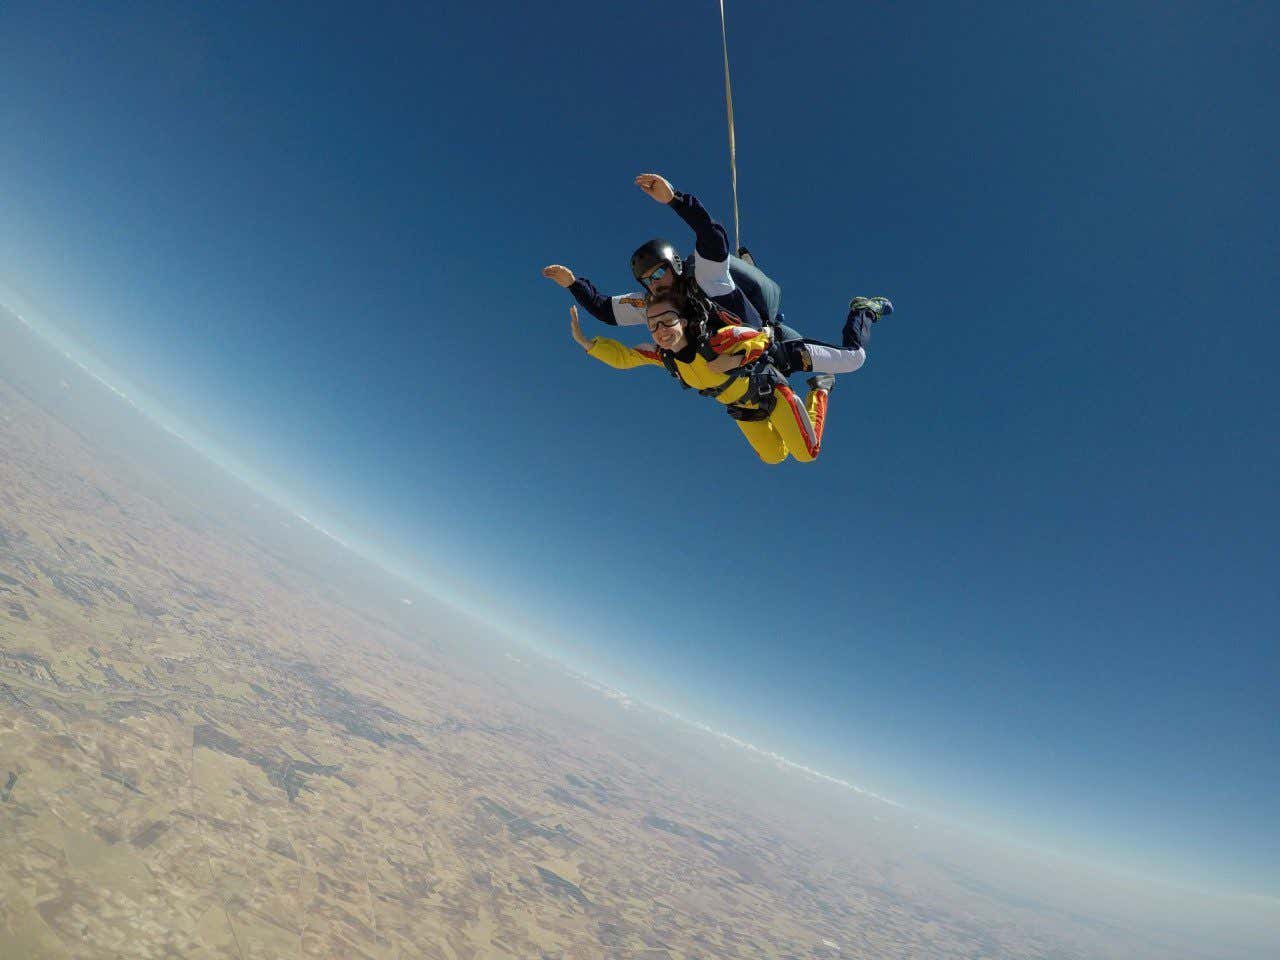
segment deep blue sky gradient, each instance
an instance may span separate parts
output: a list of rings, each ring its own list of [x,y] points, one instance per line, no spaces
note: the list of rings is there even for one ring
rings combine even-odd
[[[584,357],[567,335],[567,296],[537,274],[559,261],[615,291],[627,287],[629,250],[655,233],[689,244],[679,220],[630,186],[636,172],[661,171],[728,220],[730,209],[717,12],[711,1],[661,10],[585,3],[412,7],[358,15],[344,6],[224,4],[180,12],[163,3],[87,13],[79,3],[6,4],[0,23],[0,284],[328,527],[486,607],[609,683],[906,803],[1030,842],[1200,886],[1280,895],[1278,578],[1280,414],[1273,363],[1280,349],[1275,35],[1275,4],[1095,4],[1040,10],[1021,4],[777,4],[729,3],[745,240],[784,287],[787,318],[811,336],[835,338],[849,295],[888,293],[900,310],[876,330],[867,367],[836,386],[823,456],[816,465],[761,466],[723,413],[650,369],[618,374]]]

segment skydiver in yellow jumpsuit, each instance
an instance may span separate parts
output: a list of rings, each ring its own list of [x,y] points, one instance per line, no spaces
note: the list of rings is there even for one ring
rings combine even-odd
[[[571,308],[571,332],[576,342],[592,357],[619,370],[649,365],[665,367],[685,385],[724,404],[759,457],[768,464],[781,464],[789,454],[801,462],[812,462],[820,452],[829,394],[836,377],[821,373],[807,380],[810,390],[803,404],[777,369],[767,361],[771,332],[732,323],[738,319],[726,311],[711,315],[716,305],[664,294],[646,305],[646,323],[655,343],[633,348],[606,337],[585,338],[580,328],[576,306]]]

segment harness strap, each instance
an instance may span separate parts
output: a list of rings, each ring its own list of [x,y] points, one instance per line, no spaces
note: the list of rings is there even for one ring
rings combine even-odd
[[[726,411],[730,417],[741,422],[756,422],[765,420],[770,416],[777,401],[776,395],[767,406],[752,408],[743,407],[735,404],[726,405]]]
[[[745,375],[749,377],[748,389],[739,401],[726,405],[729,413],[735,419],[749,421],[768,419],[774,409],[778,400],[777,389],[787,384],[786,376],[773,364],[763,357],[744,369],[748,371]],[[755,407],[745,407],[744,404],[753,404]]]
[[[674,354],[670,351],[660,350],[659,354],[664,366],[668,372],[681,386],[685,390],[691,389],[690,385],[686,383],[680,374],[677,366]]]
[[[720,384],[714,387],[699,389],[699,394],[705,397],[718,398],[723,394],[740,378],[750,376],[754,363],[726,373],[726,380]]]

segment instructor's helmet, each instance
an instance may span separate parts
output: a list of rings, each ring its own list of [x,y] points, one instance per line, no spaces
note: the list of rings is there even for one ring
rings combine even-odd
[[[655,238],[645,243],[632,254],[631,265],[633,276],[647,288],[642,279],[662,263],[668,264],[675,275],[680,276],[682,272],[683,262],[671,243],[663,239]]]

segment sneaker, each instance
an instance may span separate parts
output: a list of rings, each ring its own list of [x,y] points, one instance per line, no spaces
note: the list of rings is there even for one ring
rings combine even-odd
[[[886,297],[867,297],[857,296],[850,301],[849,307],[851,311],[869,311],[872,315],[872,323],[893,313],[893,303]]]
[[[893,312],[892,303],[885,297],[859,297],[850,300],[850,308],[842,334],[842,342],[845,349],[856,350],[865,348],[870,338],[872,324]]]
[[[821,390],[829,393],[835,384],[837,378],[832,374],[817,374],[806,381],[811,390],[816,391]]]

